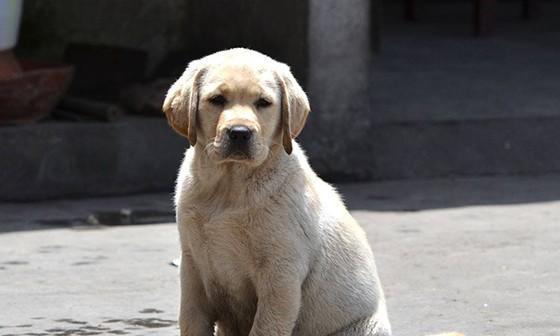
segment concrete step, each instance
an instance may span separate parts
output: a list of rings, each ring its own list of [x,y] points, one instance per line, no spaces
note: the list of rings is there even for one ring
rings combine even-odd
[[[374,124],[371,128],[372,145],[371,160],[373,164],[372,173],[373,179],[391,179],[452,176],[515,174],[544,174],[560,172],[560,142],[558,138],[560,126],[560,117],[534,117],[524,118],[445,121],[407,122],[380,124]]]
[[[48,122],[22,126],[0,127],[0,201],[23,201],[77,196],[114,195],[148,191],[171,191],[187,142],[171,130],[163,118],[150,118],[128,117],[118,122],[110,123],[78,122]]]
[[[174,182],[187,142],[170,130],[164,119],[129,117],[117,123],[76,123],[50,122],[24,126],[0,128],[0,197],[0,201],[24,201],[56,198],[113,195],[155,191],[172,192]],[[302,145],[308,152],[312,165],[321,176],[331,181],[406,179],[455,176],[530,174],[534,175],[560,172],[560,143],[558,136],[560,117],[535,117],[529,118],[446,121],[428,121],[377,123],[369,126],[369,138],[360,149],[362,161],[352,166],[325,161],[325,156],[311,146]],[[307,138],[325,137],[321,134],[307,134]]]

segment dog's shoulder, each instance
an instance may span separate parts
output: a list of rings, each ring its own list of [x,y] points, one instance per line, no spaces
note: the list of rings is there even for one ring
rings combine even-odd
[[[175,206],[178,207],[186,193],[188,193],[192,186],[192,163],[194,155],[194,148],[190,147],[186,151],[178,173],[178,176],[176,182],[174,200]]]
[[[293,196],[303,203],[300,205],[305,208],[314,219],[308,221],[309,225],[318,226],[319,230],[328,228],[334,226],[344,225],[353,228],[357,225],[345,206],[343,199],[335,187],[318,176],[309,164],[306,156],[303,150],[297,144],[292,155],[297,163],[298,169],[292,170],[293,175],[300,175],[298,180],[291,184]]]

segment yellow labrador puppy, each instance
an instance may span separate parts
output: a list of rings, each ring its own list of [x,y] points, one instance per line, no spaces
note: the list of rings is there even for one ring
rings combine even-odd
[[[190,63],[185,72],[169,90],[163,108],[170,124],[177,132],[187,137],[191,145],[181,166],[176,189],[176,207],[182,253],[180,271],[181,288],[180,329],[183,336],[213,335],[215,326],[219,336],[239,336],[306,335],[387,336],[391,334],[384,297],[378,277],[373,255],[363,231],[348,212],[336,191],[312,171],[303,152],[294,140],[302,130],[310,110],[307,97],[290,72],[289,67],[255,51],[239,48],[219,52]]]

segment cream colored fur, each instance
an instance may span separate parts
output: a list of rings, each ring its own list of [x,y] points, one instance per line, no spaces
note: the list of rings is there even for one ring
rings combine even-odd
[[[180,271],[181,286],[180,329],[183,336],[213,335],[215,325],[219,336],[322,335],[369,336],[387,336],[391,334],[384,297],[378,277],[373,255],[363,231],[349,213],[334,188],[320,179],[311,169],[303,152],[293,140],[303,128],[309,109],[306,95],[290,73],[288,67],[261,54],[247,49],[234,49],[220,52],[191,63],[183,75],[170,89],[163,107],[172,127],[188,138],[193,146],[187,151],[179,173],[176,190],[176,207],[182,253]],[[239,124],[245,125],[254,131],[250,154],[245,157],[227,156],[226,127]],[[216,95],[223,95],[226,103],[219,106],[212,102]],[[271,106],[260,107],[254,102],[264,96]]]

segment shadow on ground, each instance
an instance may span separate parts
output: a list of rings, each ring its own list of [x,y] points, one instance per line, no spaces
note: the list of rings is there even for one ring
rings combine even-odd
[[[560,200],[560,175],[548,175],[531,177],[523,176],[456,178],[339,184],[337,187],[350,210],[364,210],[384,212],[411,212],[431,209],[452,208],[485,205],[499,205],[550,202]],[[117,197],[71,200],[61,200],[27,203],[0,203],[0,233],[31,230],[40,230],[58,228],[91,229],[115,226],[174,222],[172,196],[166,193]]]
[[[550,202],[560,200],[560,175],[549,175],[530,177],[517,176],[499,177],[457,178],[405,181],[394,181],[374,183],[344,184],[337,187],[344,197],[347,205],[352,210],[411,212],[431,209],[450,208],[485,205],[499,205]]]
[[[12,203],[8,202],[0,202],[0,233],[19,231],[40,230],[63,228],[68,228],[80,230],[95,229],[107,227],[133,225],[141,225],[157,223],[168,223],[174,221],[173,197],[171,193],[155,193],[135,195],[77,199],[54,200],[50,201]]]

